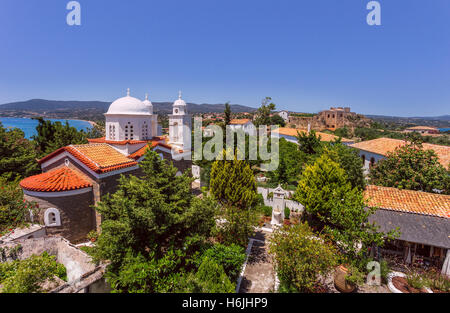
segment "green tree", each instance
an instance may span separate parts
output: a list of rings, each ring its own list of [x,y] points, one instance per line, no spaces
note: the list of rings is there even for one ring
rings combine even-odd
[[[224,119],[224,123],[225,125],[229,125],[231,120],[231,108],[229,102],[227,102],[226,104],[225,102]]]
[[[324,154],[328,155],[333,161],[337,162],[340,166],[345,171],[348,180],[351,184],[352,188],[356,187],[362,190],[365,188],[366,182],[364,174],[363,165],[362,161],[357,151],[339,142],[337,143],[329,143],[325,145]]]
[[[178,291],[192,293],[232,293],[236,290],[234,285],[227,276],[222,266],[213,259],[207,256],[205,256],[198,270],[195,274],[189,273],[185,279],[180,281],[180,286],[178,287]]]
[[[37,204],[24,200],[22,191],[17,182],[9,182],[4,178],[0,177],[0,236],[12,231],[16,228],[26,225],[28,217],[30,216],[30,211],[36,213]]]
[[[307,158],[305,154],[299,150],[298,146],[295,143],[287,141],[285,138],[280,138],[279,143],[279,167],[274,171],[267,172],[268,179],[270,177],[270,182],[275,185],[282,184],[297,185],[302,169],[306,162]]]
[[[312,164],[307,166],[303,172],[296,191],[294,198],[304,206],[310,220],[315,229],[328,235],[332,241],[336,243],[345,253],[350,259],[362,257],[365,249],[373,244],[381,247],[384,243],[384,237],[391,238],[397,233],[393,232],[386,234],[376,231],[379,229],[374,224],[368,222],[368,217],[375,212],[375,208],[368,208],[363,196],[362,190],[352,187],[343,169],[327,155],[323,154]],[[358,248],[361,244],[363,249]]]
[[[235,155],[234,160],[216,160],[213,164],[211,172],[210,191],[213,196],[223,207],[222,214],[226,221],[219,229],[219,237],[226,243],[234,243],[245,246],[248,240],[248,236],[252,234],[254,225],[256,224],[255,213],[251,208],[256,205],[258,200],[256,182],[252,170],[246,161],[242,160],[237,160]],[[222,156],[225,158],[225,151]]]
[[[441,165],[437,156],[434,150],[424,150],[420,143],[408,143],[408,144],[398,148],[394,151],[390,153],[371,168],[370,175],[370,182],[376,185],[428,192],[434,192],[438,190],[442,191],[446,194],[450,194],[450,172]]]
[[[256,113],[256,117],[254,123],[257,127],[261,125],[267,125],[265,126],[271,125],[271,116],[270,116],[275,109],[275,104],[270,101],[272,101],[271,97],[266,97],[262,102],[260,109],[259,107]]]
[[[14,181],[15,179],[22,178],[39,173],[39,168],[36,159],[36,153],[32,142],[24,138],[24,132],[17,128],[5,129],[0,122],[0,176],[4,177],[9,181]]]
[[[311,130],[309,133],[303,132],[297,134],[299,135],[296,136],[298,144],[299,150],[306,154],[306,155],[311,156],[320,153],[322,148],[321,137],[321,135],[317,136],[315,131]]]
[[[79,131],[74,127],[69,126],[68,120],[64,125],[60,122],[53,122],[49,120],[45,120],[42,118],[38,118],[39,125],[36,128],[37,132],[38,133],[31,138],[36,142],[38,154],[41,156],[52,152],[62,147],[73,144],[83,144],[87,143],[87,134],[83,131]]]
[[[275,231],[269,243],[269,251],[274,257],[277,273],[280,280],[281,291],[309,292],[314,292],[317,286],[319,275],[325,275],[330,272],[337,263],[337,252],[333,245],[328,242],[326,237],[315,235],[306,222],[290,227],[284,227]]]
[[[189,189],[193,180],[186,171],[182,176],[176,176],[177,170],[173,165],[162,159],[153,151],[149,150],[140,164],[142,171],[142,177],[129,176],[120,178],[117,192],[104,198],[97,204],[96,209],[102,216],[102,232],[98,238],[96,247],[93,253],[96,259],[102,259],[111,261],[107,274],[117,291],[125,292],[129,290],[146,292],[161,291],[154,286],[168,286],[166,291],[175,285],[173,273],[182,272],[185,260],[199,248],[210,235],[215,225],[214,219],[216,208],[214,201],[208,197],[201,199],[194,196]],[[150,271],[154,274],[135,282],[127,270],[128,265],[137,270]],[[164,271],[159,267],[169,267],[170,271]]]
[[[29,293],[44,292],[41,285],[46,281],[54,281],[56,275],[57,276],[62,279],[66,279],[66,270],[64,266],[56,262],[55,256],[50,256],[46,251],[42,255],[38,256],[34,255],[24,260],[17,260],[10,262],[0,263],[0,288],[0,292],[5,293]]]
[[[284,127],[286,123],[285,122],[283,118],[277,114],[274,114],[271,118],[270,126],[271,125],[277,125],[281,127]]]
[[[217,160],[213,163],[211,171],[210,190],[215,199],[219,201],[224,207],[236,207],[240,209],[248,209],[255,203],[257,196],[257,190],[256,181],[249,165],[245,160],[237,160],[235,155],[234,160]],[[225,153],[223,153],[223,159],[225,159]]]

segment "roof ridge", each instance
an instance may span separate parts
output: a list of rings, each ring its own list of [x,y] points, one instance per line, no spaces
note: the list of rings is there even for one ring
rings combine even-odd
[[[95,164],[96,167],[101,168],[102,168],[98,163],[94,161],[90,158],[84,154],[78,149],[73,145],[68,146],[71,147],[74,149],[80,154],[94,164]]]

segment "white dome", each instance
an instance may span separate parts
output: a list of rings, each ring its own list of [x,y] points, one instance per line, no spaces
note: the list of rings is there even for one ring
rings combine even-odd
[[[148,106],[152,106],[152,102],[148,100],[148,94],[146,94],[146,97],[144,101],[143,102],[144,105]]]
[[[136,115],[150,115],[149,108],[145,103],[138,99],[130,96],[128,91],[127,97],[123,97],[116,100],[111,104],[106,114],[115,114]]]
[[[179,91],[179,97],[173,104],[173,106],[186,106],[186,102],[182,99],[181,91]]]

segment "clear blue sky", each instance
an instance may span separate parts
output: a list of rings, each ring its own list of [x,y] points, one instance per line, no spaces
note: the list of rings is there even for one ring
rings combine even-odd
[[[410,116],[428,116],[450,114],[450,0],[380,0],[382,12],[382,26],[368,26],[366,20],[368,0],[256,0],[215,0],[165,1],[133,0],[122,1],[102,0],[79,0],[82,8],[82,25],[70,27],[66,23],[66,0],[0,0],[0,103],[40,98],[62,100],[112,100],[125,95],[127,86],[131,88],[132,95],[142,98],[148,91],[152,101],[175,100],[180,88],[188,102],[203,103],[222,103],[226,101],[257,107],[264,96],[271,96],[279,108],[302,112],[315,112],[333,106],[349,106],[359,113]]]

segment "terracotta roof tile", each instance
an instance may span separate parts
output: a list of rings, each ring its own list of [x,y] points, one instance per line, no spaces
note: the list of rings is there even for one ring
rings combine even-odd
[[[26,178],[20,182],[20,186],[24,189],[32,191],[47,192],[56,192],[67,191],[85,188],[93,186],[87,181],[79,175],[74,171],[66,167],[63,167],[52,170],[48,172]]]
[[[105,136],[100,138],[87,139],[89,143],[105,143],[118,145],[135,144],[139,144],[146,143],[153,140],[128,140],[116,141],[106,140]]]
[[[103,173],[137,165],[135,161],[122,154],[107,144],[103,143],[96,144],[74,145],[64,147],[57,150],[38,161],[39,165],[44,162],[65,151],[72,155],[96,173]]]
[[[362,150],[374,153],[385,156],[390,152],[392,152],[397,148],[402,146],[406,144],[406,141],[402,140],[387,138],[379,138],[375,139],[361,142],[350,145],[352,147]],[[445,146],[426,143],[422,144],[424,150],[434,150],[438,157],[439,161],[445,168],[449,169],[450,157],[450,146]]]
[[[290,128],[281,127],[276,129],[272,132],[287,136],[296,137],[298,132],[302,134],[302,133],[306,133],[307,131],[303,129],[300,129]],[[327,142],[331,142],[339,138],[340,137],[331,134],[320,132],[316,132],[316,136],[320,136],[321,137],[321,141]],[[352,140],[345,138],[341,138],[342,143],[343,142],[353,142]]]
[[[247,123],[251,121],[250,119],[233,119],[230,121],[230,125],[242,125]]]
[[[401,190],[394,188],[369,185],[364,192],[364,196],[368,201],[370,207],[376,207],[395,211],[399,211],[436,216],[450,218],[450,196],[446,195],[407,190]]]

